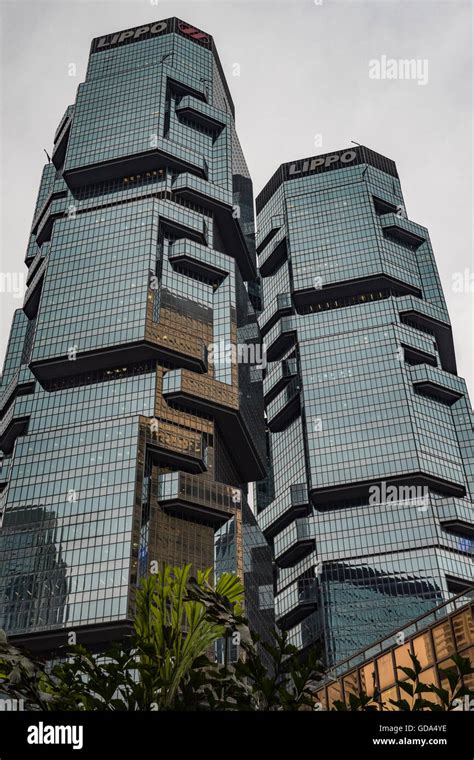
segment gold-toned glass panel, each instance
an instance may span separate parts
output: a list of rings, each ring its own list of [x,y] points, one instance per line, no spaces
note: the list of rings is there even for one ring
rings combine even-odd
[[[328,697],[328,703],[330,709],[333,705],[334,701],[341,700],[341,688],[340,684],[336,682],[329,685],[327,689]]]
[[[382,690],[394,684],[395,680],[392,653],[391,651],[377,659],[377,664],[380,689]]]
[[[326,693],[326,689],[324,688],[315,693],[315,702],[320,704],[322,706],[318,709],[322,709],[325,712],[328,708],[328,703]]]
[[[436,670],[434,666],[423,671],[419,676],[419,681],[424,684],[429,685],[433,684],[437,686],[438,684],[438,680]],[[439,701],[436,695],[432,693],[428,692],[423,692],[420,696],[428,701],[437,703]]]
[[[375,670],[375,664],[371,662],[359,669],[359,674],[361,687],[361,691],[365,692],[368,696],[373,695],[374,691],[374,683],[373,674]]]
[[[460,614],[453,617],[452,620],[456,642],[457,648],[461,649],[469,645],[474,643],[474,623],[472,615],[471,607]]]
[[[410,644],[404,644],[394,649],[395,659],[395,663],[398,668],[403,667],[413,668],[413,664],[410,657]],[[405,680],[407,677],[403,671],[397,668],[396,675],[398,680]]]
[[[455,649],[454,642],[449,622],[448,620],[436,626],[432,630],[436,653],[436,657],[438,660],[446,657],[453,653]]]
[[[344,697],[346,702],[348,702],[349,695],[352,694],[358,695],[359,691],[358,678],[357,670],[348,675],[343,679],[344,691]]]
[[[474,674],[469,674],[471,675],[464,676],[463,679],[464,686],[465,686],[474,692]],[[474,667],[474,647],[472,647],[467,650],[464,650],[461,654],[462,657],[470,659],[471,667]]]
[[[381,697],[383,704],[384,702],[383,710],[398,710],[395,706],[391,704],[389,700],[397,701],[399,697],[398,696],[398,690],[396,686],[391,687],[382,692]]]
[[[441,670],[446,670],[455,669],[455,665],[452,659],[449,658],[437,664],[437,673],[438,681],[440,686],[445,689],[449,692],[450,688],[449,681],[445,678],[442,677]]]
[[[434,654],[430,634],[426,632],[421,635],[414,638],[412,644],[414,653],[420,663],[422,668],[426,668],[434,662]]]

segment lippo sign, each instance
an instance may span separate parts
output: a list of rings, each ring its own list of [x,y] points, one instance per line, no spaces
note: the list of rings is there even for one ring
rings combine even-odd
[[[94,52],[107,48],[113,47],[121,44],[128,40],[131,41],[137,41],[146,34],[157,35],[164,33],[167,29],[167,21],[162,21],[154,24],[139,27],[119,32],[94,40]]]
[[[290,177],[313,171],[319,167],[323,170],[333,167],[338,163],[341,167],[348,165],[356,159],[358,153],[354,150],[349,150],[342,153],[330,154],[307,159],[302,162],[298,162],[292,163],[289,167],[288,173]]]
[[[92,45],[92,52],[99,52],[105,49],[109,49],[127,43],[128,44],[170,32],[176,32],[194,41],[204,45],[209,46],[211,42],[211,38],[205,33],[187,23],[175,18],[171,18],[153,24],[137,27],[94,39]]]

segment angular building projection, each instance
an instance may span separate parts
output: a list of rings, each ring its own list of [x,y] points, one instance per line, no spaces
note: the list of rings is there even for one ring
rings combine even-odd
[[[253,303],[257,296],[252,184],[234,127],[234,108],[212,37],[188,24],[173,18],[93,40],[85,82],[79,86],[75,105],[68,107],[55,134],[52,161],[44,168],[26,256],[28,286],[23,307],[15,313],[2,379],[0,443],[4,456],[1,469],[0,588],[0,627],[32,648],[48,651],[65,642],[65,629],[76,629],[80,642],[98,645],[128,630],[137,582],[154,562],[205,568],[214,564],[214,532],[246,508],[247,483],[265,476],[265,451],[261,371],[255,362],[230,362],[218,347],[247,346],[247,357],[258,356],[259,330]]]
[[[268,361],[264,382],[271,473],[256,488],[259,524],[273,545],[278,571],[275,607],[277,622],[290,631],[290,640],[301,649],[316,641],[323,642],[327,663],[334,663],[468,587],[472,581],[474,468],[472,415],[465,382],[457,376],[451,328],[427,229],[407,218],[395,163],[362,146],[282,165],[257,197],[259,270],[263,280],[263,312],[258,316]]]

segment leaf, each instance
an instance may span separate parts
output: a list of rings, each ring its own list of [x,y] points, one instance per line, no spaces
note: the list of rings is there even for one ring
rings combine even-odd
[[[413,686],[409,683],[405,681],[397,681],[399,688],[407,693],[411,696],[413,696]]]
[[[410,680],[415,681],[417,677],[417,673],[412,669],[407,667],[401,666],[397,666]]]

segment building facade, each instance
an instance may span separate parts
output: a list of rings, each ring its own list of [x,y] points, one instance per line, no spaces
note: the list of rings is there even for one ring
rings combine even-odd
[[[395,163],[361,146],[281,165],[257,198],[259,271],[263,282],[263,312],[258,316],[268,359],[264,380],[269,474],[256,488],[259,525],[272,542],[277,566],[275,609],[277,622],[290,631],[290,640],[300,648],[321,642],[327,663],[333,664],[466,588],[472,580],[474,467],[472,414],[465,382],[457,376],[450,323],[427,229],[408,219]]]
[[[80,642],[98,644],[128,631],[138,581],[156,562],[205,568],[214,564],[214,532],[229,520],[241,524],[248,482],[264,477],[265,455],[261,370],[258,366],[259,330],[254,305],[257,289],[252,184],[234,126],[234,108],[212,37],[188,24],[174,18],[93,39],[85,82],[79,86],[75,104],[67,108],[55,134],[52,161],[44,167],[26,258],[29,279],[23,307],[15,313],[2,379],[0,443],[4,455],[1,472],[0,585],[0,627],[35,648],[49,650],[65,642],[65,630],[76,630]]]

